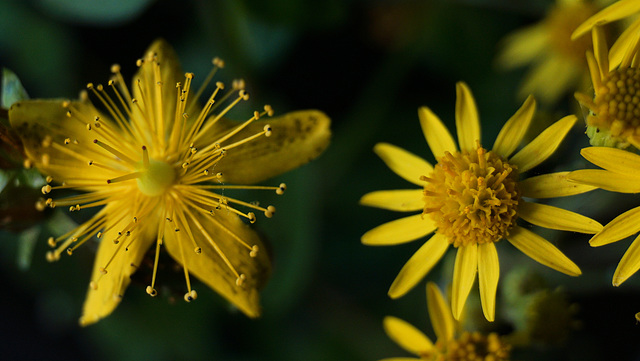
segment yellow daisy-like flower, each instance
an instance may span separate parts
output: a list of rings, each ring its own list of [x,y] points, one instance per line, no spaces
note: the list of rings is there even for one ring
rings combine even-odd
[[[504,238],[531,258],[547,266],[572,276],[581,275],[580,269],[550,242],[523,227],[518,226],[515,221],[519,217],[530,223],[548,228],[586,233],[596,233],[603,227],[594,220],[560,208],[528,201],[522,198],[549,198],[583,193],[596,187],[575,184],[566,180],[566,172],[548,174],[520,180],[519,175],[541,163],[551,155],[577,120],[574,115],[565,117],[550,126],[529,144],[512,156],[525,134],[535,111],[535,102],[531,96],[501,130],[491,151],[482,147],[477,109],[471,92],[464,83],[457,83],[456,125],[460,150],[440,119],[427,106],[419,109],[420,123],[427,142],[438,162],[435,167],[423,159],[398,147],[385,143],[376,144],[374,150],[393,171],[421,189],[376,191],[363,196],[359,202],[364,205],[405,212],[422,210],[421,213],[384,224],[369,231],[362,236],[362,243],[368,245],[394,245],[419,239],[435,231],[435,235],[422,246],[403,267],[387,293],[393,298],[401,297],[417,284],[437,263],[451,244],[457,249],[453,278],[452,307],[454,317],[458,319],[478,272],[481,301],[485,317],[490,321],[494,320],[496,291],[499,277],[499,263],[495,243]]]
[[[579,26],[572,34],[572,39],[578,39],[597,26],[613,22],[633,15],[640,12],[640,2],[636,0],[621,0],[614,3],[592,16]],[[616,64],[620,64],[626,53],[628,48],[633,48],[638,41],[638,32],[640,32],[640,18],[637,18],[625,29],[613,45],[609,54],[609,63],[611,66],[611,70],[615,68]]]
[[[190,275],[194,275],[252,318],[260,315],[259,292],[270,274],[270,260],[260,237],[241,218],[252,223],[256,220],[255,211],[271,218],[276,208],[239,200],[228,196],[236,189],[261,189],[283,193],[285,186],[226,185],[227,183],[248,184],[261,181],[305,163],[323,151],[329,140],[329,119],[320,111],[300,111],[266,121],[261,117],[273,115],[270,107],[254,112],[251,118],[241,124],[223,118],[235,105],[249,98],[242,81],[235,81],[226,93],[224,83],[218,82],[206,105],[201,108],[197,100],[223,62],[216,57],[213,70],[195,94],[191,90],[193,73],[183,73],[173,49],[164,41],[158,39],[137,63],[139,68],[129,91],[117,65],[112,66],[112,77],[107,86],[89,84],[88,88],[101,106],[101,111],[93,105],[85,94],[80,101],[54,100],[34,100],[15,103],[9,111],[10,122],[23,141],[28,160],[46,175],[48,184],[41,189],[44,194],[57,193],[63,198],[41,200],[37,208],[67,206],[71,212],[92,208],[97,212],[78,227],[59,237],[48,240],[54,249],[46,255],[50,261],[58,260],[63,253],[72,254],[79,246],[97,237],[100,243],[80,324],[91,324],[110,314],[119,303],[134,273],[150,247],[156,248],[153,274],[146,292],[155,297],[159,254],[163,248],[183,267],[186,284],[185,301],[194,300],[197,295],[190,282]],[[83,192],[79,195],[68,195],[68,189]]]
[[[503,46],[497,58],[498,65],[503,68],[510,69],[532,64],[532,68],[527,74],[520,88],[519,95],[522,99],[531,94],[544,103],[554,103],[560,97],[570,91],[585,87],[588,80],[587,64],[584,57],[585,52],[591,49],[591,43],[588,38],[572,42],[571,37],[572,32],[587,19],[598,11],[598,7],[590,1],[576,0],[559,0],[550,9],[545,18],[540,22],[517,31],[507,36],[504,40]]]
[[[611,52],[608,52],[606,40],[601,28],[596,26],[593,30],[593,40],[595,53],[587,52],[587,56],[595,97],[581,93],[575,93],[576,99],[591,112],[586,117],[587,125],[600,134],[594,139],[594,135],[590,133],[591,145],[599,145],[616,146],[623,148],[630,144],[640,149],[640,61],[638,45],[640,44],[640,36],[636,35],[635,46],[627,48],[619,63],[615,64],[610,63]]]
[[[418,356],[418,358],[407,358],[403,357],[387,358],[379,361],[400,361],[419,360],[442,361],[508,361],[510,356],[510,346],[503,341],[496,333],[487,334],[464,332],[456,336],[458,326],[454,320],[450,309],[438,287],[430,281],[427,285],[427,305],[430,319],[437,338],[435,344],[423,333],[407,322],[395,317],[389,316],[385,317],[383,324],[385,331],[390,338],[407,351]]]
[[[582,156],[592,163],[605,169],[589,169],[573,171],[568,176],[569,180],[597,187],[611,191],[625,193],[640,193],[640,155],[616,148],[600,147],[589,147],[581,150]],[[640,207],[636,207],[618,216],[609,223],[589,241],[591,246],[598,247],[618,241],[640,232]],[[615,287],[620,285],[640,269],[640,236],[638,236],[628,248],[615,270],[612,282]]]

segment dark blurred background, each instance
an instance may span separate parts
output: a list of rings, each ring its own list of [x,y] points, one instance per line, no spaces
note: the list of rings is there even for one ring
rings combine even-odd
[[[73,98],[89,82],[107,82],[111,63],[121,63],[125,77],[134,75],[136,61],[155,38],[162,37],[175,47],[184,69],[204,78],[214,56],[221,56],[228,64],[220,76],[227,81],[240,76],[247,81],[254,105],[271,104],[278,115],[298,109],[319,108],[332,118],[333,143],[318,160],[270,181],[289,185],[285,197],[259,200],[278,206],[274,219],[261,219],[255,224],[272,243],[274,274],[263,293],[263,317],[254,321],[233,310],[205,285],[197,284],[199,299],[189,304],[169,297],[150,298],[144,291],[145,284],[133,282],[114,314],[87,329],[77,324],[90,274],[95,247],[89,246],[54,264],[45,262],[46,240],[50,234],[73,227],[71,218],[55,214],[34,214],[19,207],[31,207],[30,195],[3,174],[0,209],[20,217],[0,231],[0,359],[93,360],[373,360],[394,356],[409,356],[384,334],[381,321],[386,314],[401,317],[433,337],[427,314],[424,281],[402,299],[390,300],[385,294],[398,271],[425,240],[384,248],[362,246],[359,237],[370,228],[405,215],[357,205],[360,197],[371,190],[413,188],[391,172],[371,150],[376,142],[385,141],[398,145],[434,162],[418,124],[417,107],[427,105],[454,131],[455,81],[467,81],[479,107],[485,146],[490,146],[502,125],[522,104],[515,96],[525,70],[500,71],[494,61],[501,38],[513,30],[539,21],[553,2],[545,0],[372,1],[360,0],[223,0],[219,1],[111,0],[1,0],[0,5],[0,65],[15,72],[32,98]],[[640,328],[633,315],[640,310],[640,276],[634,276],[618,289],[610,285],[613,272],[630,240],[599,248],[589,248],[587,235],[539,230],[580,266],[584,275],[575,279],[544,268],[502,241],[498,246],[502,274],[497,305],[498,319],[493,325],[478,320],[478,290],[471,291],[466,328],[498,332],[511,337],[528,332],[522,320],[532,302],[512,300],[518,286],[535,278],[542,289],[557,292],[562,300],[554,310],[571,317],[560,337],[548,330],[549,341],[515,342],[513,360],[640,360]],[[558,205],[593,217],[604,224],[639,202],[638,197],[598,191],[553,202]],[[531,175],[588,166],[577,150],[589,144],[581,124],[574,129],[554,157],[532,171]],[[547,124],[577,110],[576,103],[569,94],[553,108],[544,108],[529,140]],[[427,277],[445,287],[451,282],[453,251]]]

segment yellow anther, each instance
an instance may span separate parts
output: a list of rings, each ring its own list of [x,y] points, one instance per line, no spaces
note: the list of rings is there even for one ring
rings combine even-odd
[[[269,105],[265,105],[264,108],[264,110],[269,117],[273,116],[274,112],[271,106]]]
[[[48,185],[43,186],[41,189],[42,194],[47,194],[51,192],[51,188],[52,188],[51,186],[47,184]]]
[[[89,287],[93,290],[97,290],[98,288],[97,282],[93,281],[92,281],[89,283]]]
[[[196,247],[195,246],[194,251],[196,254],[201,254],[202,250],[201,247]]]
[[[65,138],[64,140],[64,144],[67,145],[71,143],[71,142],[70,138]]]
[[[48,262],[52,262],[57,261],[60,259],[60,254],[54,251],[48,251],[46,254],[46,259]]]
[[[53,179],[51,176],[47,176],[45,179],[45,180],[47,183],[51,183],[53,180]]]
[[[250,256],[250,257],[254,258],[257,257],[259,250],[259,249],[258,245],[253,245],[251,250],[249,254]]]
[[[98,232],[96,235],[96,236],[98,239],[102,238],[103,233],[102,232]]]
[[[102,275],[106,275],[107,274],[107,270],[103,267],[101,267],[100,266],[99,271]]]
[[[271,136],[272,132],[272,129],[270,125],[265,125],[263,129],[265,133],[266,138],[267,137]]]
[[[151,286],[147,286],[146,289],[146,293],[153,297],[154,297],[158,294],[157,293],[156,289],[152,288]]]
[[[247,215],[250,222],[251,223],[255,223],[256,221],[256,217],[254,213],[253,212],[249,212]]]
[[[276,190],[276,194],[280,195],[284,194],[284,192],[286,189],[286,184],[282,182]]]
[[[56,247],[56,242],[54,237],[49,237],[47,241],[48,245],[53,248],[54,247]]]
[[[236,280],[236,284],[238,287],[242,287],[246,279],[246,276],[244,274],[240,274],[238,278]]]
[[[88,83],[86,87],[86,88],[90,90],[93,89],[94,86],[93,83]]]
[[[68,248],[67,247],[66,252],[69,256],[72,256],[73,252],[74,251],[70,248]]]
[[[269,205],[264,213],[267,218],[271,218],[275,212],[276,210],[275,206]]]

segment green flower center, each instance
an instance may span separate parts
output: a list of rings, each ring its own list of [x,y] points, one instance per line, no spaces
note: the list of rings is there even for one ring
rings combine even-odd
[[[429,177],[422,177],[427,182],[424,188],[424,199],[425,203],[423,214],[429,214],[437,225],[437,232],[445,235],[454,247],[496,242],[505,237],[517,217],[517,206],[521,195],[517,186],[517,170],[496,154],[479,146],[475,151],[452,154],[448,152],[441,158]]]
[[[150,159],[147,168],[141,163],[138,169],[140,176],[136,179],[139,190],[144,194],[151,197],[159,196],[165,192],[167,188],[174,183],[176,176],[174,168],[166,162]]]

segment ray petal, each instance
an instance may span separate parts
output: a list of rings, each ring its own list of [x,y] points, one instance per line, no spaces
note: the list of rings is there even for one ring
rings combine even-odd
[[[612,70],[616,69],[622,62],[626,52],[631,48],[633,48],[634,44],[637,40],[638,33],[640,32],[640,20],[636,20],[620,35],[611,47],[609,51],[609,69]]]
[[[375,246],[394,245],[409,242],[423,237],[434,231],[437,227],[430,217],[425,217],[420,213],[415,215],[406,217],[385,223],[370,230],[361,237],[361,242],[366,245]]]
[[[527,222],[546,228],[590,234],[594,234],[602,230],[603,226],[595,220],[567,210],[549,205],[523,201],[518,206],[518,214]]]
[[[444,298],[442,293],[436,284],[432,282],[427,282],[427,303],[430,320],[438,340],[443,340],[447,341],[454,339],[455,329],[455,324],[449,303]]]
[[[455,142],[449,131],[436,114],[426,107],[421,107],[418,112],[422,130],[426,140],[435,158],[438,159],[444,155],[446,151],[454,153],[458,150]]]
[[[584,193],[598,188],[597,187],[569,181],[567,177],[570,172],[557,172],[530,177],[519,182],[518,185],[524,197],[537,198],[551,198],[569,196]]]
[[[593,169],[584,169],[570,172],[567,177],[571,181],[583,184],[585,184],[611,191],[625,193],[636,193],[640,192],[640,176],[629,174],[615,173],[607,170]]]
[[[618,20],[631,15],[636,12],[640,11],[640,3],[635,0],[621,0],[611,5],[592,16],[579,26],[572,34],[572,39],[575,39],[581,36],[590,30],[595,26],[604,24]]]
[[[400,346],[407,351],[417,355],[423,354],[430,351],[434,348],[433,344],[425,334],[404,320],[391,316],[386,316],[383,321],[383,326],[385,331],[389,337]]]
[[[458,82],[456,85],[456,106],[455,110],[456,126],[459,144],[461,151],[471,151],[476,148],[477,142],[481,142],[481,134],[478,113],[474,98],[468,86],[463,82]]]
[[[379,143],[374,146],[374,151],[385,163],[392,171],[401,177],[410,182],[420,186],[424,186],[425,182],[421,180],[421,176],[429,176],[433,171],[433,167],[426,161],[422,158],[399,147],[386,143]]]
[[[510,161],[517,165],[519,172],[524,172],[534,167],[542,162],[552,155],[577,120],[576,115],[570,115],[561,119],[550,126],[541,133],[531,142],[512,157]]]
[[[632,243],[627,250],[620,261],[615,271],[612,282],[613,286],[619,286],[640,269],[640,236],[638,236]]]
[[[549,40],[547,27],[543,24],[537,24],[516,31],[502,40],[501,49],[496,60],[501,68],[510,69],[524,65],[536,59],[540,54],[548,46]]]
[[[601,80],[608,75],[609,71],[608,48],[606,38],[604,31],[601,27],[597,26],[592,30],[592,38],[595,58],[598,65]]]
[[[424,206],[423,196],[424,196],[422,189],[409,189],[407,190],[390,190],[370,192],[364,195],[360,200],[361,205],[397,211],[413,211],[422,210]]]
[[[630,236],[640,231],[640,207],[636,207],[621,214],[605,225],[603,229],[593,237],[589,242],[591,246],[596,247],[601,246],[615,242]]]
[[[452,293],[452,311],[454,319],[459,320],[466,301],[475,280],[478,267],[478,247],[475,243],[471,245],[458,247],[455,261],[453,278]]]
[[[567,257],[556,247],[542,237],[524,228],[515,225],[511,230],[507,240],[521,251],[534,260],[546,266],[571,276],[579,276],[581,272],[578,266]]]
[[[588,147],[582,149],[580,153],[585,159],[598,166],[613,172],[640,176],[640,155],[617,148],[605,147]]]
[[[495,306],[497,287],[500,273],[499,262],[497,251],[493,242],[478,245],[478,268],[479,288],[483,313],[488,321],[493,322],[495,318]]]
[[[529,95],[523,104],[509,120],[505,123],[497,137],[492,150],[504,158],[508,158],[517,148],[529,127],[531,121],[535,112],[536,106],[535,98]]]
[[[448,248],[449,244],[445,237],[436,233],[433,237],[424,244],[407,262],[403,267],[393,282],[388,292],[389,297],[394,298],[398,298],[403,296],[415,286],[438,262],[442,257]]]

